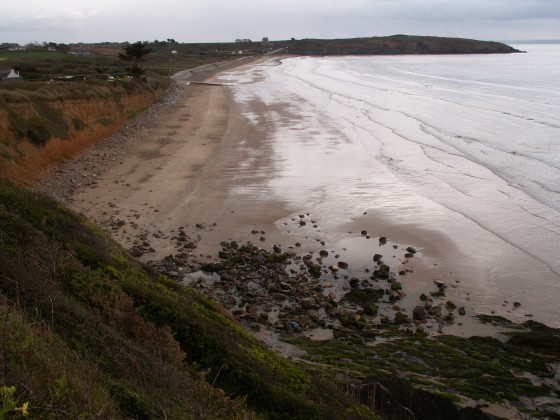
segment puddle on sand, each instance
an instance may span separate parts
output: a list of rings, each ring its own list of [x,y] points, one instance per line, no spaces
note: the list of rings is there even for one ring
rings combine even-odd
[[[385,238],[373,237],[363,235],[343,238],[333,245],[325,244],[320,251],[308,252],[299,249],[300,254],[291,259],[291,263],[286,267],[286,271],[293,279],[307,272],[306,262],[311,262],[320,267],[321,277],[314,280],[319,287],[311,287],[309,298],[314,293],[324,295],[323,302],[336,301],[342,310],[358,313],[362,312],[361,306],[343,300],[345,295],[354,289],[372,289],[384,291],[378,303],[378,315],[374,318],[368,318],[368,322],[379,323],[383,316],[392,321],[398,311],[402,311],[412,320],[412,309],[424,303],[419,299],[422,293],[428,296],[437,290],[434,280],[421,270],[416,271],[415,266],[421,267],[425,263],[422,250],[389,241]],[[246,296],[261,295],[258,312],[265,312],[263,330],[269,330],[276,333],[282,333],[282,319],[286,320],[285,312],[294,310],[302,296],[285,294],[285,300],[281,302],[274,297],[267,298],[267,291],[259,284],[258,273],[245,274],[245,283],[242,289],[232,284],[225,284],[220,278],[220,274],[209,274],[200,271],[186,275],[184,283],[214,298],[236,315],[245,315]],[[447,310],[444,305],[451,297],[433,297],[433,306],[442,305],[442,319],[448,312],[454,314],[455,323],[440,322],[430,318],[422,326],[428,334],[449,333],[461,336],[484,335],[493,335],[497,330],[490,325],[481,324],[473,315],[473,311],[466,305],[466,316],[459,315],[456,310]],[[314,310],[311,316],[321,320],[315,328],[312,323],[301,329],[300,333],[313,340],[325,340],[333,338],[333,329],[341,324],[337,316],[329,315],[322,306]],[[389,267],[390,279],[382,279],[373,274],[384,265]],[[443,279],[449,285],[448,292],[457,286],[451,279]],[[395,290],[394,283],[400,283],[402,290]],[[459,306],[463,306],[466,302],[454,301]],[[306,311],[301,308],[301,314],[305,315]]]
[[[405,275],[413,272],[414,256],[422,256],[420,252],[392,242],[382,238],[370,238],[364,235],[359,237],[351,237],[341,240],[332,246],[325,245],[321,251],[296,256],[287,268],[289,272],[295,273],[300,270],[306,256],[312,255],[312,261],[321,265],[321,274],[320,283],[323,289],[323,294],[336,302],[340,301],[353,287],[384,289],[390,288],[390,284],[385,280],[374,278],[373,273],[380,268],[382,263],[390,267],[390,271],[399,282]]]

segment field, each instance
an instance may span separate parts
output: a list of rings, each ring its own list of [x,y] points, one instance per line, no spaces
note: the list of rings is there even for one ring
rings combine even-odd
[[[25,80],[40,81],[47,81],[52,79],[67,80],[93,78],[106,79],[110,76],[119,77],[127,74],[130,63],[121,60],[118,56],[118,52],[123,52],[122,48],[116,46],[111,48],[107,47],[101,50],[92,49],[96,54],[74,55],[62,52],[33,51],[9,52],[0,52],[1,68],[14,68],[18,70]],[[161,75],[168,75],[201,65],[233,58],[231,52],[222,52],[215,50],[208,52],[195,51],[175,53],[170,51],[154,52],[150,53],[142,64],[142,68],[147,72],[155,72]]]
[[[17,51],[13,52],[0,52],[0,60],[6,60],[27,61],[32,60],[30,61],[45,59],[51,59],[64,58],[69,55],[66,53],[60,52],[38,51]]]

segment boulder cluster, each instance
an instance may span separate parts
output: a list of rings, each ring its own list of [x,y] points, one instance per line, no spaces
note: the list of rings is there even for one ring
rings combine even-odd
[[[397,276],[378,254],[372,256],[372,270],[366,270],[366,275],[357,276],[345,261],[327,262],[329,252],[324,249],[316,253],[297,254],[293,252],[284,252],[280,246],[274,244],[272,252],[259,248],[250,242],[240,243],[234,242],[221,242],[222,249],[219,253],[219,261],[200,265],[202,272],[186,274],[184,282],[220,303],[245,325],[254,329],[265,327],[279,332],[312,330],[318,328],[334,328],[345,327],[361,329],[371,324],[417,325],[424,324],[431,320],[432,324],[453,322],[454,304],[450,301],[445,304],[435,304],[434,300],[439,298],[447,286],[439,281],[434,296],[426,297],[424,304],[415,308],[409,315],[398,304],[405,295],[402,284],[397,280]],[[182,257],[178,255],[167,257],[156,266],[156,270],[178,278],[184,273],[179,267]],[[407,248],[407,257],[411,258],[417,252],[412,248]],[[413,270],[400,270],[402,276]]]

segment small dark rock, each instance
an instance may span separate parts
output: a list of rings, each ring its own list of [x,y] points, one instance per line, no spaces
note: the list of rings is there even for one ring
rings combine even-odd
[[[129,251],[132,256],[136,258],[138,258],[144,255],[144,253],[141,249],[136,246],[133,246]]]
[[[425,321],[427,317],[427,313],[425,308],[422,306],[416,306],[413,310],[413,320],[424,321]]]
[[[397,312],[395,315],[393,322],[395,325],[399,325],[411,323],[409,318],[405,313],[401,312]]]
[[[447,301],[445,305],[447,309],[451,311],[455,309],[456,309],[456,305],[451,301],[449,301],[451,300]]]

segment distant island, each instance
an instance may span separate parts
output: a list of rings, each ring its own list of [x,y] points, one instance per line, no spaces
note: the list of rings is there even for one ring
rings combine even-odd
[[[280,42],[276,44],[285,46],[290,54],[299,55],[384,55],[419,54],[483,54],[506,53],[515,53],[520,51],[504,43],[467,39],[425,36],[393,35],[395,36],[325,40],[319,39],[306,39]]]

